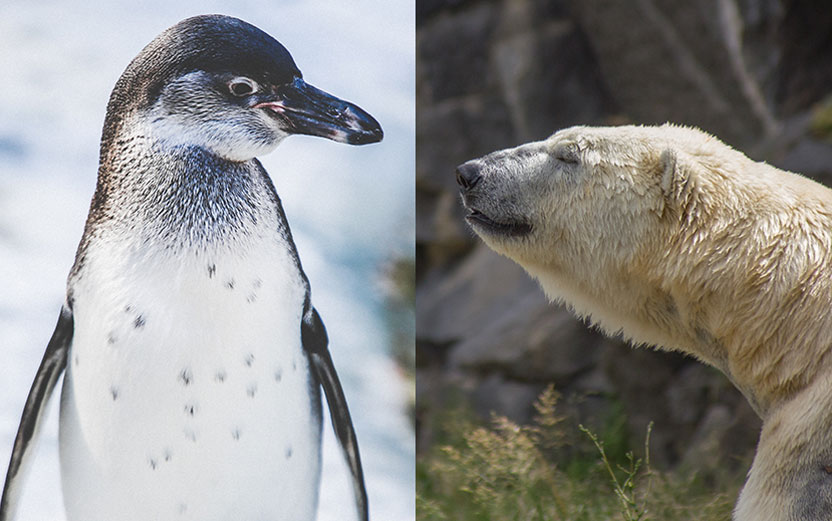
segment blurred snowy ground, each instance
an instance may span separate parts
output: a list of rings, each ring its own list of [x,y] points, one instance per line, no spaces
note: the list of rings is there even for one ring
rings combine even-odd
[[[349,400],[362,451],[373,520],[414,520],[414,436],[407,410],[408,385],[389,356],[389,333],[383,320],[383,299],[379,282],[381,268],[393,257],[413,254],[414,194],[414,8],[412,0],[307,0],[173,1],[165,0],[121,1],[5,0],[0,6],[0,340],[0,474],[4,474],[23,403],[63,301],[65,278],[71,266],[95,182],[100,132],[109,92],[128,62],[158,33],[183,18],[208,12],[238,16],[271,34],[288,48],[309,83],[364,107],[383,124],[386,139],[378,145],[351,147],[316,138],[291,137],[263,161],[281,195],[313,292],[315,303],[327,323],[333,356]],[[63,520],[57,453],[57,399],[53,401],[37,457],[27,483],[18,520]],[[324,427],[324,475],[319,520],[352,519],[351,485],[329,424]]]

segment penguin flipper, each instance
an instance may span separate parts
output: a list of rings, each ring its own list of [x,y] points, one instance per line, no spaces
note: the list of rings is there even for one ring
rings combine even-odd
[[[57,324],[48,345],[28,395],[14,444],[7,473],[0,506],[0,521],[12,521],[21,494],[26,466],[31,462],[37,440],[37,436],[51,395],[58,379],[66,366],[69,348],[73,336],[74,324],[72,312],[65,305],[61,310]]]
[[[317,311],[311,305],[304,315],[302,326],[302,343],[310,361],[314,373],[324,390],[333,426],[352,474],[355,499],[360,521],[369,520],[367,497],[356,434],[351,419],[346,399],[328,349],[328,337],[323,323]]]

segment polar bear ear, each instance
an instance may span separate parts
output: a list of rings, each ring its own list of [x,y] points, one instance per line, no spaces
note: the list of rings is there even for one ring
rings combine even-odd
[[[684,152],[669,148],[661,153],[659,163],[662,174],[661,183],[661,189],[669,206],[680,210],[684,213],[690,214],[700,195],[698,188],[702,178],[701,167],[694,158]]]

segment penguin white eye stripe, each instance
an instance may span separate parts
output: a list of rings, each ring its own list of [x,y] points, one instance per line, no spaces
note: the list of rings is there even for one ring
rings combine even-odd
[[[236,96],[245,96],[258,91],[257,85],[254,81],[244,77],[237,77],[228,82],[229,91]]]

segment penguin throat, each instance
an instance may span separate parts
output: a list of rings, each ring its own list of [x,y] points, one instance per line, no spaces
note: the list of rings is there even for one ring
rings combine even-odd
[[[244,162],[229,161],[202,147],[193,145],[173,146],[142,136],[114,140],[107,161],[102,163],[94,205],[97,219],[109,222],[108,229],[121,230],[126,234],[139,228],[143,242],[163,243],[166,248],[201,247],[219,242],[229,244],[253,235],[277,234],[288,235],[288,226],[270,180],[256,160]]]

